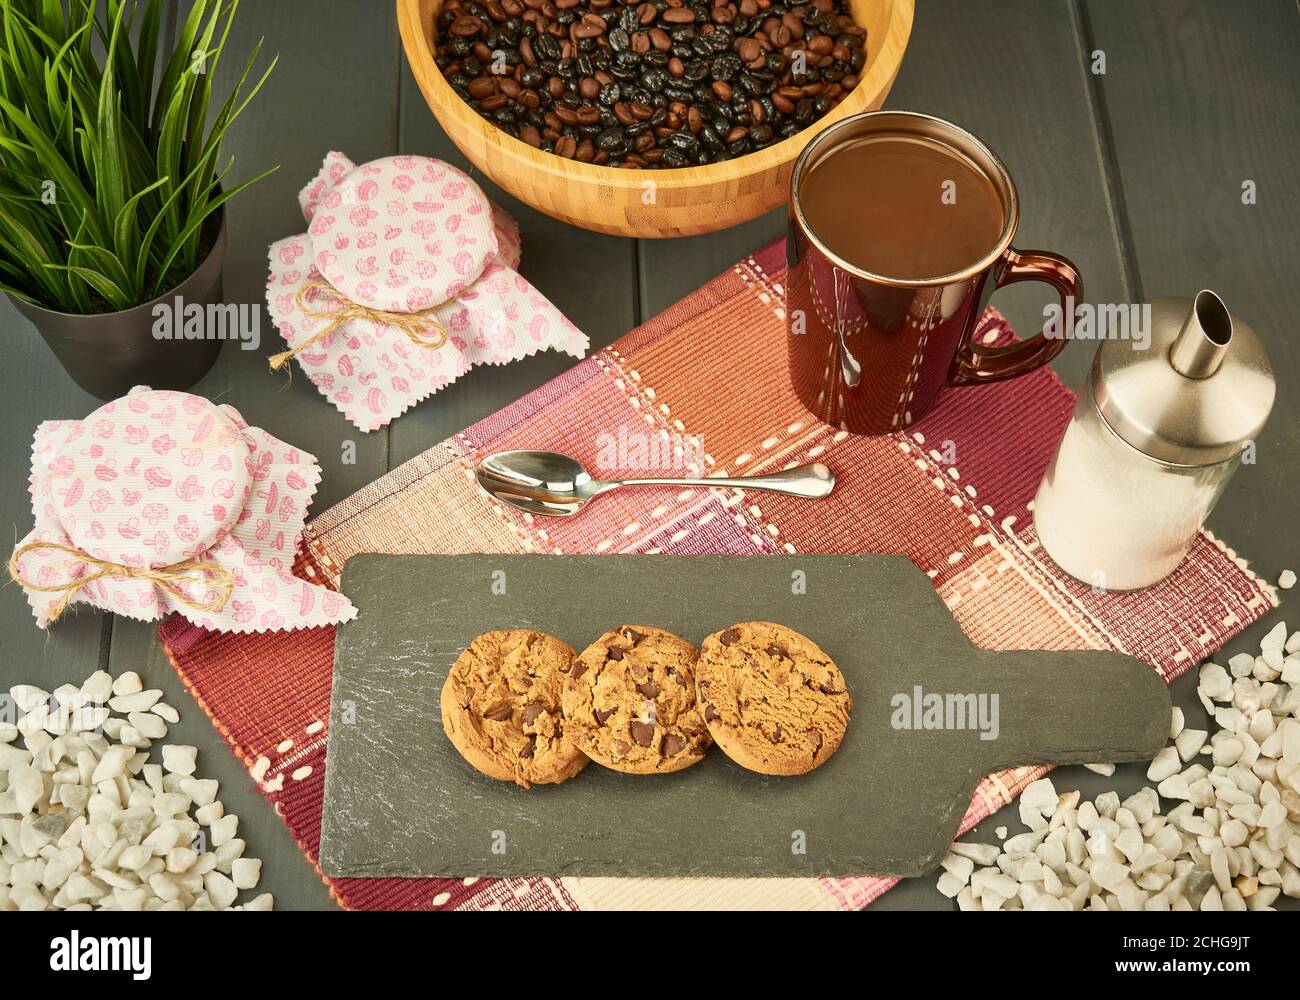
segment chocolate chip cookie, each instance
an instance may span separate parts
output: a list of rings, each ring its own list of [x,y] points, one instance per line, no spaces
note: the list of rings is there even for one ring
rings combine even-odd
[[[562,706],[573,741],[588,757],[609,768],[631,774],[668,773],[699,762],[711,740],[696,703],[694,672],[696,649],[693,644],[665,630],[649,626],[623,626],[604,635],[581,652],[565,684]]]
[[[562,782],[576,775],[589,762],[568,735],[561,708],[563,685],[577,658],[571,646],[545,633],[518,629],[493,631],[477,636],[453,664],[441,692],[440,704],[443,727],[449,739],[467,761],[486,776],[524,786]]]
[[[745,622],[709,636],[702,642],[696,668],[697,695],[709,730],[716,743],[730,758],[748,769],[769,775],[798,775],[822,765],[841,744],[853,706],[843,676],[829,656],[807,637],[785,626],[767,622]]]

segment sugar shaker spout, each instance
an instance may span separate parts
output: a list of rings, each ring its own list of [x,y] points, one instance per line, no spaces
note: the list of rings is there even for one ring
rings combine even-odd
[[[1232,318],[1221,298],[1211,290],[1205,289],[1197,293],[1169,352],[1170,364],[1183,376],[1195,379],[1205,379],[1214,375],[1220,368],[1232,338],[1233,328]]]

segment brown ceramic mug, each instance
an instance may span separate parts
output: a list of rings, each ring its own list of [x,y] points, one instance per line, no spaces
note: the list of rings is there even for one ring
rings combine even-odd
[[[806,407],[822,421],[855,433],[882,434],[908,427],[934,404],[945,386],[977,385],[1022,375],[1047,363],[1065,346],[1066,338],[1039,334],[1010,346],[990,347],[972,342],[973,331],[994,289],[1025,279],[1043,281],[1057,288],[1067,317],[1082,298],[1081,280],[1075,267],[1065,258],[1048,252],[1018,250],[1010,246],[1020,220],[1017,190],[1003,162],[977,138],[943,119],[908,112],[880,111],[848,117],[828,127],[807,145],[794,165],[790,184],[786,305],[790,372],[795,390]],[[890,136],[918,140],[959,158],[990,182],[1001,205],[1002,227],[991,250],[952,273],[900,278],[867,270],[833,252],[811,227],[801,204],[801,186],[819,163],[848,143]],[[842,211],[852,213],[855,205],[847,198]]]

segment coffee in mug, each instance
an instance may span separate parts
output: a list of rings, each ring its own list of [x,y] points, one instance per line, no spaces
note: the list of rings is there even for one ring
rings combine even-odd
[[[1039,335],[1014,345],[996,349],[970,341],[974,327],[994,289],[1014,281],[1043,280],[1056,287],[1068,312],[1083,292],[1077,271],[1066,258],[1043,252],[1022,252],[1010,247],[1019,219],[1018,195],[1006,167],[984,144],[956,126],[933,117],[901,112],[873,112],[840,120],[812,140],[796,162],[791,179],[786,297],[790,372],[799,399],[821,420],[853,432],[878,434],[906,428],[934,404],[944,386],[977,384],[1013,377],[1044,365],[1062,349],[1066,340]]]

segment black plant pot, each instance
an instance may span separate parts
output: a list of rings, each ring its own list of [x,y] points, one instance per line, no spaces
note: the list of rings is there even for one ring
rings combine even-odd
[[[207,255],[188,278],[153,301],[122,311],[96,314],[71,314],[48,309],[9,295],[16,308],[35,326],[70,377],[85,391],[103,400],[117,399],[138,384],[157,389],[188,389],[201,379],[214,364],[224,341],[219,339],[157,339],[154,335],[154,307],[161,302],[170,305],[177,296],[186,304],[206,306],[222,301],[222,272],[226,247],[226,226],[223,212],[217,236]]]

